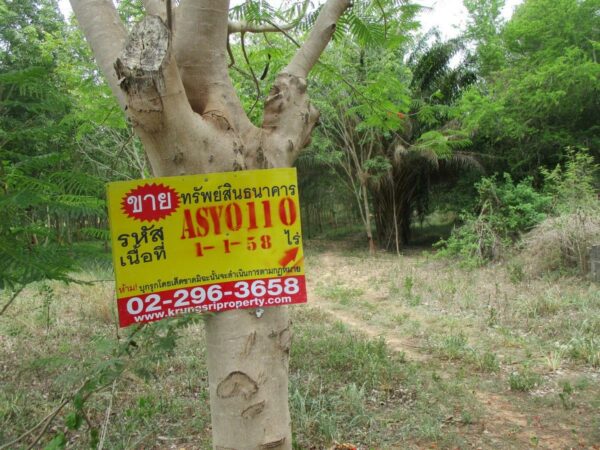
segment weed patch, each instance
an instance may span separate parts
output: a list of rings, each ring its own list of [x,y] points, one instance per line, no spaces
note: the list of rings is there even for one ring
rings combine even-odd
[[[540,376],[532,371],[527,367],[523,367],[522,369],[517,371],[513,371],[509,376],[509,380],[508,380],[511,391],[524,392],[528,392],[532,390],[536,387],[540,385],[542,380]]]
[[[333,285],[323,285],[317,290],[317,294],[331,300],[338,302],[343,305],[349,305],[353,302],[358,299],[363,295],[364,291],[361,289],[347,287],[342,284],[335,284]]]

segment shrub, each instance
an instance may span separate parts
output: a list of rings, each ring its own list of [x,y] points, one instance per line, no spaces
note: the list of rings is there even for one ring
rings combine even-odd
[[[562,270],[576,270],[581,276],[589,271],[589,251],[592,245],[600,242],[600,211],[594,215],[583,211],[569,214],[564,214],[546,219],[527,235],[524,240],[524,249],[521,256],[525,261],[528,274],[535,275]]]
[[[454,229],[449,239],[435,244],[441,247],[440,256],[459,256],[464,266],[478,266],[490,260],[496,260],[505,254],[507,249],[520,239],[522,233],[526,233],[517,265],[530,275],[559,270],[576,270],[582,275],[588,271],[589,251],[592,245],[600,242],[600,206],[595,185],[598,181],[599,167],[586,149],[578,148],[567,148],[565,162],[551,171],[541,169],[545,180],[544,189],[541,193],[534,189],[530,179],[525,179],[515,184],[509,175],[505,173],[502,181],[498,181],[495,177],[485,178],[475,185],[479,195],[477,214],[464,211],[461,215],[462,225]]]
[[[481,265],[486,261],[499,259],[504,253],[506,248],[519,238],[522,233],[529,230],[544,219],[551,204],[551,196],[547,194],[538,192],[534,189],[530,177],[515,184],[509,174],[504,174],[503,181],[499,182],[496,177],[484,178],[475,185],[479,194],[478,209],[478,214],[467,212],[461,213],[462,226],[454,229],[449,239],[436,244],[442,248],[439,254],[446,256],[460,256],[464,265],[471,266]]]
[[[525,237],[522,255],[530,274],[537,275],[545,272],[561,270],[575,270],[582,275],[588,272],[589,251],[592,245],[600,242],[600,206],[594,185],[598,171],[598,165],[585,149],[567,149],[568,158],[563,167],[558,166],[552,171],[542,171],[546,180],[545,190],[553,196],[553,215],[540,223]]]
[[[527,368],[523,368],[520,373],[519,371],[512,372],[509,376],[509,384],[511,391],[526,392],[533,390],[536,387],[540,385],[542,380],[541,377]]]
[[[553,171],[541,170],[545,180],[545,189],[553,198],[553,213],[558,214],[569,214],[581,211],[598,212],[600,208],[597,195],[597,186],[600,168],[586,148],[570,147],[566,151],[567,157],[563,168],[559,164]]]

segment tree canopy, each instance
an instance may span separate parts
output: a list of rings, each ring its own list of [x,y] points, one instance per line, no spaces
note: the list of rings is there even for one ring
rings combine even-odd
[[[345,217],[373,215],[372,225],[383,248],[394,248],[394,241],[409,242],[412,222],[443,202],[435,183],[450,190],[457,180],[478,178],[469,171],[508,172],[517,180],[533,175],[535,185],[541,186],[540,166],[550,169],[567,158],[567,148],[586,147],[595,159],[599,154],[598,0],[525,0],[508,21],[501,18],[502,0],[464,0],[469,16],[465,33],[447,42],[418,28],[419,6],[395,1],[359,2],[342,16],[333,35],[333,44],[314,68],[310,88],[315,103],[323,111],[316,137],[299,164],[302,183],[315,193],[307,201],[321,202],[320,189],[330,193]],[[149,176],[150,172],[139,141],[119,112],[119,108],[74,23],[62,19],[55,0],[2,0],[0,34],[3,51],[0,58],[2,206],[11,213],[1,218],[5,254],[30,255],[24,260],[5,258],[4,285],[14,285],[27,271],[31,280],[46,276],[64,276],[72,265],[63,244],[74,239],[106,239],[102,184],[108,180]],[[229,72],[246,113],[255,125],[263,120],[263,110],[256,105],[265,100],[277,76],[296,49],[299,39],[314,23],[320,9],[311,10],[306,2],[290,4],[280,10],[264,2],[248,1],[230,9],[230,21],[251,31],[229,37]],[[143,16],[143,7],[138,1],[120,1],[119,14],[129,28]],[[348,193],[362,184],[361,200],[349,209],[343,180],[359,182]],[[306,205],[307,210],[318,211],[321,228],[323,209]],[[350,140],[359,159],[355,161],[348,152]],[[273,28],[286,23],[284,33],[267,32]],[[347,176],[323,179],[320,172]],[[476,194],[459,183],[465,196]],[[344,158],[353,163],[344,170]]]

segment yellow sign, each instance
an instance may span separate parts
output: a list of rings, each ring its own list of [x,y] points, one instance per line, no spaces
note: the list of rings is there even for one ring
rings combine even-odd
[[[295,169],[285,168],[150,179],[109,183],[108,188],[109,214],[117,289],[117,300],[121,326],[158,320],[187,312],[224,311],[232,309],[254,308],[306,302],[299,204]]]

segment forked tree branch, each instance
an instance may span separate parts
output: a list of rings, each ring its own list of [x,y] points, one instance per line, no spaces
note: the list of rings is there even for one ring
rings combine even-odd
[[[122,81],[121,86],[127,96],[128,114],[136,131],[142,142],[153,169],[160,167],[160,174],[165,176],[192,173],[204,173],[217,163],[223,163],[232,168],[243,166],[239,152],[235,152],[232,144],[230,152],[222,152],[218,159],[208,150],[225,144],[228,138],[219,132],[218,123],[203,119],[191,109],[171,47],[170,33],[161,17],[150,15],[134,26],[124,50],[117,60],[116,65],[117,72]]]
[[[306,41],[300,47],[290,63],[279,73],[266,99],[262,125],[265,145],[272,150],[269,155],[272,166],[284,166],[293,164],[301,149],[308,145],[311,133],[318,120],[319,112],[309,101],[307,90],[307,79],[308,74],[329,42],[335,30],[336,23],[345,10],[350,6],[350,0],[328,0],[322,9]],[[285,30],[281,31],[286,34]]]
[[[194,111],[202,115],[217,109],[232,127],[242,133],[246,132],[254,128],[245,113],[228,74],[227,48],[229,0],[182,0],[176,11],[175,19],[176,27],[173,44],[176,59],[188,99]]]

